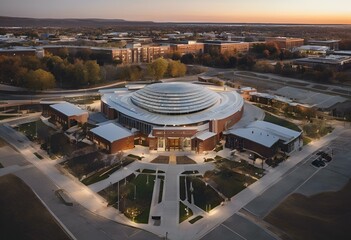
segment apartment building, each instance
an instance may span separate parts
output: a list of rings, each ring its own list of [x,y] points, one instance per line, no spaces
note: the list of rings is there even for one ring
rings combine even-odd
[[[233,55],[239,53],[245,53],[249,51],[249,43],[247,42],[238,42],[220,41],[205,41],[204,50],[204,52],[208,53],[211,52],[217,52],[217,53]]]
[[[188,53],[195,54],[204,53],[204,43],[199,43],[195,41],[184,41],[186,42],[171,44],[170,47],[170,52],[173,53],[178,53],[181,55],[190,54]]]
[[[300,38],[296,38],[278,37],[266,37],[265,39],[266,43],[276,43],[280,49],[286,49],[291,50],[297,47],[304,45],[304,39]]]

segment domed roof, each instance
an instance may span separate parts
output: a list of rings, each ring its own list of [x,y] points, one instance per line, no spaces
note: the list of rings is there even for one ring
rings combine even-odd
[[[218,94],[202,86],[188,83],[181,83],[174,82],[170,83],[160,83],[148,85],[145,87],[133,93],[130,100],[136,105],[150,112],[173,115],[180,114],[187,114],[201,111],[210,107],[219,101],[220,97]]]

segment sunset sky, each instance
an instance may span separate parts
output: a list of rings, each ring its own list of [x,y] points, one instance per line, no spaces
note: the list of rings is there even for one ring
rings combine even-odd
[[[0,16],[26,17],[45,18],[100,18],[151,21],[166,22],[166,21],[177,22],[215,22],[268,23],[309,23],[316,24],[321,23],[351,24],[351,0],[295,0],[291,1],[279,0],[186,0],[178,0],[174,1],[160,0],[63,0],[56,1],[46,0],[0,0]]]

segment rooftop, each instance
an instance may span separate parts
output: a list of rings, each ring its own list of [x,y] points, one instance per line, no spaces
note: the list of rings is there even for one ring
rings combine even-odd
[[[329,108],[338,103],[345,102],[347,99],[343,97],[310,91],[302,89],[287,86],[274,91],[275,95],[276,94],[293,100],[300,103],[305,104],[319,108],[324,109],[325,109]]]
[[[73,104],[66,102],[62,102],[64,103],[61,103],[50,105],[50,107],[60,112],[69,117],[70,116],[76,116],[84,114],[88,114],[88,112],[83,110],[82,109],[78,107]]]
[[[319,57],[301,58],[295,60],[295,63],[308,63],[325,64],[339,64],[343,65],[346,62],[351,62],[351,58],[350,56],[336,55],[327,55],[329,56]]]
[[[259,129],[252,127],[247,127],[245,128],[240,128],[228,131],[228,133],[241,137],[264,146],[269,148],[273,146],[275,143],[279,141],[279,138],[275,136],[264,130]]]
[[[216,133],[207,131],[202,132],[199,133],[195,136],[198,140],[199,139],[203,141],[212,137],[216,135]]]
[[[90,131],[96,135],[97,135],[103,138],[112,143],[112,142],[128,137],[133,135],[131,132],[122,127],[120,127],[116,125],[113,123],[107,123],[109,124],[102,125],[98,127],[91,129]]]
[[[190,113],[178,114],[172,114],[153,112],[149,111],[147,106],[149,99],[143,100],[144,102],[140,101],[143,107],[137,105],[132,102],[132,97],[135,92],[129,91],[126,88],[122,89],[100,90],[103,95],[101,99],[104,102],[121,113],[136,119],[159,126],[177,126],[201,123],[202,122],[217,119],[222,119],[227,117],[236,112],[240,111],[243,106],[244,102],[241,96],[234,91],[230,91],[214,92],[207,88],[203,91],[206,93],[211,92],[208,96],[210,97],[210,103],[215,99],[219,98],[212,106],[210,105],[205,106],[201,104],[210,104],[207,102],[204,103],[200,101],[198,106],[196,106],[199,111]],[[186,90],[185,96],[187,92],[191,95],[190,102],[191,100],[194,104],[201,96],[190,93]],[[187,83],[188,88],[177,88],[179,89],[198,89],[197,87],[205,88],[199,85]],[[166,103],[171,104],[166,101],[169,98],[162,96]],[[154,100],[150,105],[158,103]],[[183,102],[184,98],[180,101]],[[151,97],[157,97],[157,93],[156,96]]]
[[[132,94],[131,101],[136,105],[150,112],[173,115],[171,114],[184,114],[196,112],[206,109],[214,105],[219,99],[219,95],[216,93],[202,86],[186,83],[173,82],[171,83],[160,83],[148,85]]]
[[[249,140],[269,148],[273,146],[277,141],[282,140],[286,144],[300,136],[302,132],[298,132],[278,125],[271,123],[263,121],[256,121],[249,124],[246,128],[231,129],[226,132]]]

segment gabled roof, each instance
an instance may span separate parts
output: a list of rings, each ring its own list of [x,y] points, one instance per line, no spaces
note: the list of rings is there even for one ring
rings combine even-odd
[[[263,121],[255,121],[248,125],[247,127],[243,128],[234,129],[227,131],[227,134],[232,134],[246,139],[257,143],[266,147],[271,147],[280,140],[286,144],[292,141],[301,135],[302,132],[295,131],[275,124]]]
[[[73,104],[66,102],[62,102],[64,103],[61,103],[50,105],[50,107],[62,113],[67,116],[76,116],[84,114],[86,114],[89,112],[82,110],[82,109],[78,107]]]
[[[107,123],[109,124],[102,125],[98,127],[91,129],[90,131],[96,135],[97,135],[103,138],[112,143],[112,142],[128,137],[133,135],[131,132],[122,127],[120,127],[116,125],[113,123]]]

